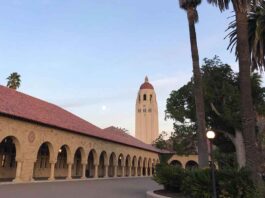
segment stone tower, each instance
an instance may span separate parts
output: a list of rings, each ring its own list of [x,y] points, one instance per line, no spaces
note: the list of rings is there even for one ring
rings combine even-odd
[[[153,86],[149,83],[148,78],[149,77],[145,77],[145,81],[140,87],[140,89],[138,93],[136,101],[135,116],[135,134],[136,138],[148,144],[151,144],[158,136],[158,109],[157,105],[156,96]]]

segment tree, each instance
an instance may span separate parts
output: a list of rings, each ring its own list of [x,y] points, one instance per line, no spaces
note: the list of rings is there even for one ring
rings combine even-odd
[[[9,77],[7,77],[8,82],[7,83],[7,87],[10,88],[15,89],[15,90],[19,88],[21,83],[21,81],[20,77],[22,77],[16,72],[12,72],[14,73],[11,73]]]
[[[201,80],[201,73],[199,63],[199,56],[197,44],[196,32],[195,27],[195,23],[198,22],[198,18],[197,7],[201,2],[201,0],[179,0],[180,4],[180,7],[186,11],[188,20],[189,28],[190,41],[193,66],[194,89],[193,90],[195,98],[196,113],[196,117],[198,140],[198,156],[199,166],[203,168],[208,166],[208,157],[207,144],[206,133],[205,118],[204,105],[203,92]]]
[[[169,137],[169,142],[171,142],[172,148],[178,155],[187,155],[198,154],[197,143],[198,145],[196,129],[194,124],[188,123],[181,124],[177,123],[179,124],[174,124],[174,130],[176,130],[172,133],[170,139]]]
[[[229,3],[231,2],[235,13],[237,40],[238,57],[239,65],[240,94],[240,110],[242,126],[242,131],[246,153],[246,167],[250,170],[252,179],[256,183],[258,180],[257,167],[259,163],[258,155],[258,151],[255,145],[256,140],[255,127],[255,115],[253,109],[253,105],[251,89],[250,70],[250,64],[251,66],[250,58],[248,38],[248,20],[247,13],[248,9],[251,5],[252,1],[250,0],[208,0],[208,2],[218,7],[222,11],[223,11],[229,8]]]
[[[243,143],[242,130],[240,115],[240,93],[238,88],[239,86],[239,76],[237,73],[233,72],[230,66],[222,63],[218,57],[211,59],[204,59],[204,64],[202,67],[202,79],[203,83],[205,104],[206,120],[208,126],[217,132],[217,137],[214,143],[224,151],[224,150],[232,152],[236,149],[237,159],[240,166],[245,166],[245,148]],[[172,92],[167,100],[166,114],[166,118],[170,118],[178,123],[182,123],[188,120],[193,124],[195,121],[195,103],[192,91],[194,84],[192,80],[178,90]],[[252,90],[253,88],[252,97],[254,98],[255,110],[257,115],[265,115],[265,89],[261,85],[261,76],[257,74],[252,74]],[[231,143],[233,143],[235,147],[231,147]]]
[[[255,6],[251,6],[250,12],[248,12],[248,35],[249,51],[251,56],[251,60],[252,72],[256,69],[264,70],[265,65],[265,61],[264,57],[265,57],[265,24],[265,1],[263,0],[263,1],[259,3]],[[228,30],[230,31],[227,37],[230,41],[228,48],[232,51],[236,48],[235,53],[236,57],[238,57],[237,42],[237,33],[236,22],[234,19],[229,25]]]
[[[159,135],[157,139],[153,141],[152,145],[159,149],[169,149],[170,147],[167,142],[166,137],[167,135],[165,131],[164,131],[160,134]]]

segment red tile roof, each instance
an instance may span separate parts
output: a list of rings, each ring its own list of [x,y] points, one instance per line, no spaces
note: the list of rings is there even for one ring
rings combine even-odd
[[[152,152],[155,148],[152,145],[146,144],[136,138],[132,136],[120,129],[113,126],[110,126],[110,127],[103,129],[106,133],[109,133],[113,135],[113,137],[115,137],[123,139],[123,140],[136,146],[136,147],[143,148],[147,150],[152,150]],[[161,152],[160,150],[156,149],[156,151]]]
[[[143,83],[140,87],[140,89],[154,89],[154,87],[148,82]]]
[[[15,117],[38,123],[60,128],[69,131],[91,136],[102,139],[143,149],[160,153],[161,151],[155,148],[150,145],[146,144],[135,138],[125,133],[116,130],[111,127],[103,130],[100,128],[86,121],[63,109],[55,105],[19,92],[0,85],[0,113],[6,115]]]

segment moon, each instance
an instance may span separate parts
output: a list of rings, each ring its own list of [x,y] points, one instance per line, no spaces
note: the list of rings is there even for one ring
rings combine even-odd
[[[108,108],[104,105],[102,105],[101,109],[104,111]]]

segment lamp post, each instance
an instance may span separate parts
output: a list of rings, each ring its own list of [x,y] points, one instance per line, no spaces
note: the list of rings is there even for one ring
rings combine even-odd
[[[213,198],[217,198],[216,187],[215,174],[214,165],[213,150],[212,141],[215,137],[215,132],[210,130],[211,131],[207,131],[206,135],[209,140],[210,144],[210,151],[211,165],[212,181],[213,194]]]

